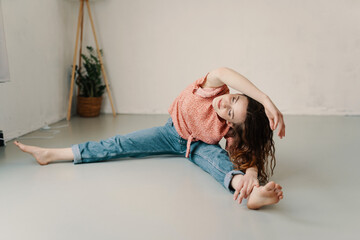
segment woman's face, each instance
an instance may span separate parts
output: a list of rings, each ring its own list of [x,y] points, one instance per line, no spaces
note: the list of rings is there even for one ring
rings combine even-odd
[[[226,94],[217,97],[213,99],[212,105],[214,108],[219,117],[220,117],[230,123],[236,123],[234,124],[244,123],[246,118],[247,108],[248,104],[248,100],[246,96],[245,95],[237,94]]]

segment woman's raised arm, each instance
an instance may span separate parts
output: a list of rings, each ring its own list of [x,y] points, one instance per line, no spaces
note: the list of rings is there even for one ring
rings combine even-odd
[[[221,86],[225,84],[230,87],[250,97],[263,104],[267,97],[268,96],[261,91],[251,82],[245,77],[239,73],[229,68],[223,67],[211,71],[207,76],[207,80],[203,86],[204,87],[217,87]]]
[[[267,117],[268,117],[271,129],[274,130],[279,126],[278,136],[281,138],[285,136],[285,126],[282,114],[268,96],[260,90],[251,82],[245,77],[239,73],[231,69],[226,67],[222,67],[211,71],[208,75],[206,81],[202,87],[217,87],[221,86],[225,84],[230,87],[254,99],[262,104],[265,108]]]

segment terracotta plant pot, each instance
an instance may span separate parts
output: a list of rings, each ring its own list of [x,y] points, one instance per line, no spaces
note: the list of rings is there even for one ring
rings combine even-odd
[[[82,117],[94,117],[99,116],[102,102],[102,97],[82,97],[78,96],[77,99],[77,114],[81,116]]]

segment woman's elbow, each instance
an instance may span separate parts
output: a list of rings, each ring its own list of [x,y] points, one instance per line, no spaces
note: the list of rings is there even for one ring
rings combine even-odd
[[[218,77],[220,80],[223,76],[227,75],[229,72],[233,72],[235,71],[228,67],[219,67],[212,71],[214,75]]]

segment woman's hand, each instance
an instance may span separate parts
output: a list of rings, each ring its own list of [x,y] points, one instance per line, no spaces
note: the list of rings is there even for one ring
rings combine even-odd
[[[264,109],[265,107],[265,112],[269,120],[270,126],[273,131],[279,126],[278,135],[280,138],[281,140],[285,135],[285,125],[282,113],[281,113],[271,100],[271,99],[267,97],[263,103]]]
[[[237,175],[233,177],[233,181],[235,181],[233,185],[233,187],[235,190],[234,197],[234,201],[238,200],[239,205],[245,197],[245,200],[251,193],[254,187],[255,186],[259,187],[259,182],[257,178],[258,172],[257,174],[257,170],[253,170],[252,168],[247,169],[247,170],[245,175]]]

